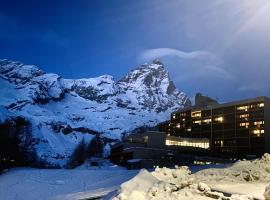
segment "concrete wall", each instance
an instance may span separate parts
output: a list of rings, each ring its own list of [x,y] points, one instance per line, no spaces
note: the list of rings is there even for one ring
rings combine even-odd
[[[166,133],[164,132],[148,132],[144,133],[148,136],[148,142],[147,146],[151,148],[165,148]]]

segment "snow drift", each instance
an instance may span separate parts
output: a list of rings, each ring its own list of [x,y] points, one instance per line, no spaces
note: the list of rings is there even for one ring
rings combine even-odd
[[[212,187],[216,184],[229,183],[247,183],[251,182],[260,183],[265,183],[270,182],[270,172],[269,168],[270,164],[270,154],[264,154],[261,159],[250,161],[239,161],[230,167],[222,169],[217,169],[211,168],[197,172],[198,173],[192,174],[187,166],[177,167],[173,169],[155,167],[155,171],[151,172],[151,173],[145,170],[141,170],[139,174],[132,179],[122,184],[118,194],[111,199],[116,200],[149,200],[153,199],[162,200],[168,199],[172,200],[183,199],[187,200],[196,199],[204,199],[243,200],[250,200],[254,198],[250,195],[233,194],[229,197],[226,196],[221,192],[212,191]],[[265,190],[264,197],[269,200],[269,184]]]

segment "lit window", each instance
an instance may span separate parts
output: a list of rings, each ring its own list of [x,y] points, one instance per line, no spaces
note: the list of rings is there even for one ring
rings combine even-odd
[[[249,122],[242,122],[244,123],[240,123],[239,126],[242,127],[248,128],[249,126]]]
[[[203,122],[207,124],[211,123],[212,120],[210,119],[204,119]]]
[[[264,133],[264,130],[256,129],[257,130],[253,130],[253,134],[259,137],[260,136]]]
[[[176,146],[191,147],[201,148],[208,149],[209,147],[209,141],[200,141],[202,142],[198,141],[180,141],[168,139],[166,139],[166,145],[169,146]]]
[[[239,118],[243,119],[244,118],[248,118],[249,116],[249,114],[243,114],[239,115]]]
[[[258,103],[258,107],[264,107],[264,103],[260,103],[259,105]]]
[[[181,126],[179,123],[175,126],[178,128],[182,127]]]
[[[248,111],[248,106],[247,105],[245,106],[241,106],[237,107],[237,110],[242,111]]]
[[[201,120],[197,120],[193,121],[193,124],[197,124],[201,125]]]
[[[223,122],[224,120],[224,118],[222,117],[218,117],[214,119],[216,122]]]
[[[224,145],[224,141],[222,140],[220,142],[222,148]]]
[[[201,111],[195,111],[191,113],[191,116],[194,117],[201,117]]]
[[[257,126],[264,124],[264,121],[257,121],[253,123],[255,124],[253,125],[259,125]]]
[[[191,130],[191,128],[189,128],[186,130],[190,132]]]

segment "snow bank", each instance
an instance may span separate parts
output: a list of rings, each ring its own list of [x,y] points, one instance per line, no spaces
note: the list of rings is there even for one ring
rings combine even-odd
[[[129,199],[127,200],[142,200],[147,199],[147,192],[151,189],[153,185],[157,184],[160,181],[152,175],[148,171],[144,170],[141,170],[139,174],[132,179],[121,185],[121,189],[123,192],[119,194],[118,198],[114,198],[116,199],[123,200]]]
[[[265,200],[270,200],[270,183],[266,186],[264,194]]]
[[[116,197],[112,198],[112,200],[150,200],[154,199],[159,200],[163,200],[167,199],[172,200],[180,200],[178,199],[192,200],[196,199],[197,200],[219,199],[228,200],[249,200],[254,199],[249,195],[241,195],[235,194],[230,197],[225,197],[223,193],[212,191],[210,187],[206,184],[201,182],[195,182],[195,179],[191,175],[188,167],[176,167],[175,169],[161,168],[157,167],[154,172],[151,173],[145,170],[143,170],[135,177],[127,182],[122,184],[119,193]]]
[[[253,195],[262,196],[263,190],[260,194],[254,193],[255,187],[252,186],[259,184],[264,185],[264,183],[270,182],[270,154],[265,153],[260,159],[249,161],[239,161],[230,167],[221,169],[212,168],[200,171],[192,175],[189,168],[185,166],[181,167],[176,166],[175,169],[163,168],[156,167],[154,172],[150,172],[143,170],[133,179],[121,185],[120,193],[112,200],[150,200],[154,199],[161,200],[167,199],[171,200],[182,199],[188,200],[195,199],[212,199],[235,200],[250,200],[254,198],[250,195],[244,195],[247,191],[243,192],[242,188],[239,188],[239,185],[244,186],[250,183],[253,188],[247,193],[252,193]],[[230,191],[225,193],[232,193],[236,192],[240,194],[234,194],[229,197],[224,196],[222,192],[213,191],[216,185],[222,186],[222,182],[225,188],[220,188],[215,190],[222,191],[226,191],[225,183],[232,185],[237,186],[238,190]],[[270,184],[267,185],[264,194],[265,200],[270,200]]]
[[[235,164],[230,167],[223,169],[209,169],[203,170],[195,174],[194,173],[194,178],[201,181],[208,182],[235,182],[239,183],[244,182],[270,182],[270,154],[267,153],[263,155],[261,159],[257,159],[252,161],[249,161],[245,160],[236,162]]]

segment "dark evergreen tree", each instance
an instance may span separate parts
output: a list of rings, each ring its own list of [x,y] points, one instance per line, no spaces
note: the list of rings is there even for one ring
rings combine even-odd
[[[102,157],[103,155],[103,142],[99,134],[97,134],[91,141],[88,146],[87,151],[87,157]]]
[[[85,149],[86,151],[85,147],[86,147],[84,139],[78,144],[78,145],[75,149],[71,157],[71,158],[67,167],[70,168],[74,168],[79,165],[83,164],[85,159]]]

